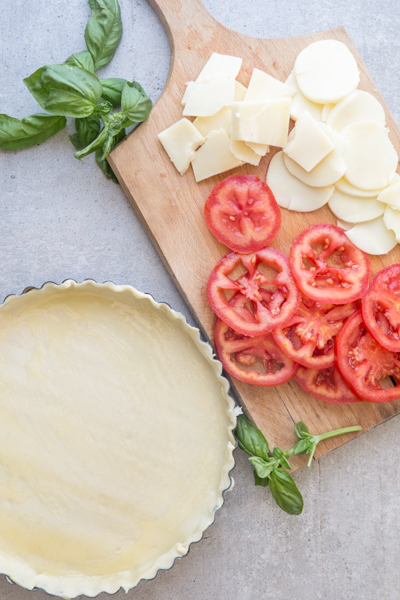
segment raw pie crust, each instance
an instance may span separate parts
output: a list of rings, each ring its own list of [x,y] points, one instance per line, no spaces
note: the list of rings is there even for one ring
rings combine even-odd
[[[121,587],[128,591],[143,578],[152,578],[160,568],[170,568],[176,557],[186,555],[190,543],[199,540],[223,501],[223,491],[229,488],[233,459],[235,415],[226,380],[221,375],[221,364],[214,359],[210,346],[200,340],[199,331],[189,326],[180,314],[125,285],[66,282],[59,286],[50,283],[27,294],[8,297],[0,311],[0,571],[28,590],[38,586],[50,593],[68,598],[82,594],[94,596],[101,592],[114,593]]]

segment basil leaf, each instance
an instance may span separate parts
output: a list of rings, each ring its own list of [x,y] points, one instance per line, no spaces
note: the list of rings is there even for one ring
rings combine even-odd
[[[76,133],[70,136],[70,139],[74,146],[77,150],[81,150],[94,141],[99,134],[101,126],[100,120],[96,115],[92,115],[88,117],[75,120]]]
[[[64,64],[75,66],[86,70],[94,74],[94,64],[93,59],[91,55],[88,51],[83,51],[81,52],[72,54],[65,62]]]
[[[94,66],[96,70],[110,62],[114,55],[121,39],[122,35],[122,24],[119,4],[117,0],[89,0],[89,4],[92,11],[92,17],[87,24],[84,35],[87,47],[94,60]]]
[[[273,470],[270,476],[269,486],[274,499],[280,508],[289,514],[296,515],[301,514],[303,507],[303,498],[294,481],[290,474],[280,468]]]
[[[262,458],[265,460],[269,460],[269,448],[268,443],[261,431],[247,420],[244,415],[239,415],[237,419],[237,426],[235,432],[239,447],[245,452],[251,456],[257,456]]]
[[[253,466],[255,471],[259,477],[263,479],[269,476],[274,469],[277,464],[273,461],[268,462],[261,458],[256,456],[249,456],[249,460]]]
[[[290,463],[288,461],[286,457],[282,454],[282,456],[280,458],[280,462],[282,467],[287,469],[291,469]]]
[[[299,421],[301,422],[296,423],[295,426],[295,432],[297,436],[301,439],[311,436],[307,427],[304,423],[304,422]]]
[[[87,70],[71,65],[49,65],[41,68],[23,81],[42,108],[53,114],[77,118],[86,117],[92,114],[101,96],[102,88],[98,78]]]
[[[121,109],[130,125],[145,121],[148,117],[152,108],[152,102],[150,98],[142,92],[143,88],[138,89],[138,84],[129,82],[127,81],[123,87],[121,98]]]
[[[99,148],[102,148],[107,139],[109,135],[108,128],[106,125],[101,131],[97,138],[84,148],[75,153],[74,158],[81,159]]]
[[[26,117],[21,120],[11,117],[5,114],[0,114],[0,147],[4,150],[17,150],[33,146],[45,141],[52,136],[65,127],[66,121],[65,117],[39,113]]]
[[[106,159],[102,158],[103,150],[104,149],[100,148],[96,151],[95,156],[96,162],[99,167],[103,172],[106,177],[111,179],[114,183],[119,184],[119,182]],[[114,137],[114,146],[127,136],[124,129],[118,135]]]
[[[110,78],[108,79],[101,79],[100,82],[103,88],[102,97],[106,100],[111,103],[114,108],[121,106],[121,101],[122,89],[127,80],[120,78]]]
[[[293,449],[295,454],[302,454],[311,452],[313,447],[313,443],[308,439],[300,439],[295,445]]]
[[[274,458],[280,459],[283,455],[283,451],[278,447],[274,447],[272,454]]]
[[[260,478],[255,470],[254,471],[254,482],[256,486],[268,487],[269,483],[269,477],[264,478]]]

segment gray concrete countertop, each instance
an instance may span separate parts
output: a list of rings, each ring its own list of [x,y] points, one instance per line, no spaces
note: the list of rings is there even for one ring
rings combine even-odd
[[[300,517],[288,516],[276,507],[267,489],[254,487],[251,466],[242,451],[236,450],[235,486],[202,541],[192,546],[188,556],[177,561],[170,571],[159,573],[153,581],[144,581],[126,595],[120,590],[114,600],[295,600],[375,600],[396,600],[400,598],[399,542],[400,538],[399,495],[400,418],[395,418],[314,463],[312,468],[298,471],[294,477],[305,498],[305,510]],[[70,119],[66,129],[39,147],[18,152],[0,152],[0,298],[52,279],[56,283],[68,278],[127,283],[164,301],[190,318],[189,312],[120,187],[103,177],[91,156],[78,163],[68,138],[74,125]],[[203,0],[210,13],[227,26],[253,36],[265,37],[294,36],[344,25],[394,115],[399,123],[400,10],[396,0],[305,0],[299,4],[288,0],[223,0]],[[70,53],[85,49],[83,33],[90,11],[86,0],[17,0],[3,4],[0,34],[0,111],[20,118],[39,110],[21,80],[44,64],[63,62]],[[170,54],[167,39],[160,22],[145,0],[121,0],[125,35],[114,59],[100,74],[104,77],[136,78],[154,100],[160,95],[167,76]],[[32,594],[0,577],[0,600],[29,600]],[[49,597],[39,590],[32,596],[37,600]],[[98,600],[106,600],[111,597],[101,594]]]

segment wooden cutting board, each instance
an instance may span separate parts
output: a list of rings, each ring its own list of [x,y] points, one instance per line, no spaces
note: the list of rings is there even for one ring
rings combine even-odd
[[[312,42],[323,39],[336,39],[345,43],[355,56],[361,73],[360,88],[373,93],[385,107],[392,142],[400,155],[400,132],[344,28],[293,38],[271,39],[257,39],[233,32],[216,21],[205,9],[199,0],[150,0],[166,29],[171,46],[172,58],[168,81],[148,120],[114,150],[110,157],[110,163],[121,184],[203,332],[211,341],[215,318],[207,303],[205,289],[209,274],[215,264],[228,250],[219,244],[206,227],[203,214],[205,200],[215,184],[226,177],[226,173],[196,184],[191,169],[182,177],[177,173],[157,138],[157,134],[182,117],[181,101],[187,82],[196,78],[212,52],[243,57],[243,64],[238,80],[247,86],[254,66],[283,81],[287,79],[299,51]],[[363,403],[339,406],[326,404],[309,396],[294,381],[275,388],[261,388],[232,380],[232,385],[245,411],[263,431],[270,443],[278,445],[285,449],[292,445],[295,438],[293,424],[300,420],[305,421],[313,433],[360,423],[365,431],[383,422],[400,412],[400,401],[381,404]],[[282,228],[272,245],[287,254],[294,239],[304,228],[312,224],[336,221],[329,209],[325,207],[312,213],[295,213],[282,209]],[[385,257],[371,257],[373,274],[388,263],[400,262],[400,249],[396,248]],[[247,165],[234,171],[238,173],[252,173],[264,179],[272,154],[262,159],[258,167]],[[326,441],[318,447],[317,456],[324,454],[349,440],[353,436],[347,435]],[[297,457],[295,467],[303,465],[303,457]]]

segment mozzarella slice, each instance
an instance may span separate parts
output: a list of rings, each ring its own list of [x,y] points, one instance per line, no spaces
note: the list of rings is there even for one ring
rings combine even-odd
[[[211,80],[226,79],[235,79],[239,73],[242,63],[242,58],[217,53],[213,53],[201,71],[195,82],[207,82]]]
[[[184,175],[195,155],[195,151],[199,146],[205,142],[205,138],[188,119],[182,119],[157,135],[159,139],[170,159],[180,174]]]
[[[283,152],[308,172],[310,171],[335,148],[335,146],[328,135],[324,131],[316,120],[306,111],[298,120],[288,138],[288,142]]]
[[[398,182],[389,186],[382,191],[378,196],[378,200],[396,209],[400,210],[400,183]]]
[[[231,152],[229,148],[230,141],[228,135],[222,127],[221,129],[212,131],[206,136],[206,141],[196,153],[192,161],[192,166],[196,182],[198,182],[210,177],[237,167],[244,163],[235,157]]]
[[[322,107],[321,120],[326,123],[332,109],[337,105],[335,103],[327,103],[329,104],[324,104]]]
[[[399,244],[400,240],[400,211],[395,209],[390,206],[387,206],[384,213],[383,218],[384,223],[388,230],[392,231],[395,235],[396,240]]]
[[[389,231],[384,224],[383,217],[379,217],[376,219],[363,223],[357,224],[346,232],[347,237],[359,248],[365,252],[372,255],[382,255],[388,253],[395,247],[397,243],[395,235],[393,231]]]
[[[337,104],[336,104],[330,113],[327,120],[327,124],[338,131],[342,130],[349,125],[356,122],[367,120],[373,121],[383,126],[385,125],[385,113],[383,107],[377,99],[370,93],[360,90],[356,90]]]
[[[234,98],[235,86],[235,79],[212,79],[199,82],[190,82],[184,95],[185,104],[183,111],[183,116],[203,117],[212,116],[225,107],[231,104]]]
[[[294,70],[298,86],[305,97],[314,102],[323,104],[334,103],[339,101],[356,89],[359,82],[359,72],[356,61],[347,46],[340,41],[329,39],[315,42],[309,45],[300,52],[295,61]]]
[[[363,190],[354,186],[347,181],[345,177],[344,177],[337,181],[335,185],[336,189],[347,195],[365,198],[377,198],[380,193],[381,193],[382,189],[372,190]]]
[[[311,187],[303,183],[289,172],[285,165],[283,152],[278,152],[271,160],[267,173],[266,182],[272,191],[279,206],[300,212],[310,212],[316,210],[326,204],[330,198],[334,190],[333,186],[322,187],[322,188]]]
[[[248,142],[284,147],[287,141],[290,114],[289,116],[291,98],[281,98],[261,102],[245,101],[232,103],[231,107],[232,111],[232,124],[231,135],[232,139]]]
[[[292,98],[296,93],[295,89],[264,72],[254,67],[252,74],[245,98],[246,101],[263,101],[271,99],[288,98]]]
[[[386,187],[393,179],[396,171],[398,160],[397,153],[389,139],[387,129],[379,124],[372,121],[360,121],[347,126],[341,133],[347,144],[343,151],[343,155],[347,165],[346,178],[353,186],[368,190]]]
[[[270,147],[268,145],[264,144],[260,144],[249,142],[245,142],[245,144],[257,154],[261,155],[259,156],[263,156],[265,155],[270,151]]]
[[[338,191],[336,189],[329,201],[329,207],[336,217],[344,221],[351,223],[358,223],[372,220],[384,214],[385,208],[385,204],[375,199],[358,198],[354,196],[349,196]]]
[[[236,140],[230,139],[230,143],[229,148],[233,155],[238,159],[244,162],[257,166],[261,159],[261,155],[255,152],[244,142]]]
[[[285,165],[290,172],[304,183],[313,187],[323,187],[332,185],[342,177],[346,170],[346,164],[343,159],[342,154],[342,139],[340,135],[322,123],[320,125],[324,130],[331,140],[335,147],[326,157],[309,172],[304,169],[289,157],[284,154]]]
[[[296,92],[295,96],[292,99],[290,110],[290,117],[296,122],[305,111],[306,111],[315,119],[319,121],[322,120],[322,114],[323,106],[320,104],[314,103],[309,100],[303,95],[298,86],[293,71],[287,79],[285,83],[294,89]]]
[[[348,222],[337,219],[336,223],[338,227],[340,227],[346,231],[352,228],[355,225],[352,223],[348,223]]]

